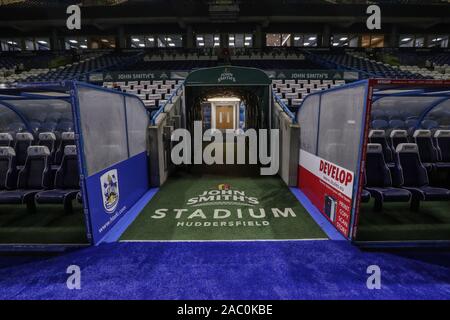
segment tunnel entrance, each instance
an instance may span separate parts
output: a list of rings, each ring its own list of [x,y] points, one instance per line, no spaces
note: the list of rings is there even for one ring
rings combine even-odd
[[[184,127],[192,131],[195,121],[202,121],[203,130],[237,130],[270,128],[271,100],[271,79],[261,70],[249,68],[225,66],[198,70],[191,73],[185,81],[185,96],[183,108]]]

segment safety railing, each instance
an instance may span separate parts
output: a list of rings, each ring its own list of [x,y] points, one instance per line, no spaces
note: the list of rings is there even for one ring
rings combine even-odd
[[[292,119],[293,123],[297,122],[296,121],[296,118],[294,113],[292,113],[288,107],[281,99],[276,93],[275,90],[272,89],[274,99],[280,106],[287,115]]]
[[[178,96],[179,91],[182,89],[183,84],[179,84],[172,93],[164,104],[160,105],[157,111],[151,117],[151,124],[154,125],[156,124],[156,120],[160,113],[161,114],[162,113],[167,105],[172,103],[174,97]]]

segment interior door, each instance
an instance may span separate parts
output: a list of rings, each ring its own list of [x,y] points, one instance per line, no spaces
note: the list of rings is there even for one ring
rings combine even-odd
[[[234,129],[234,122],[233,107],[232,105],[229,105],[225,106],[217,106],[216,108],[215,119],[216,129],[222,129],[220,130],[230,129]]]

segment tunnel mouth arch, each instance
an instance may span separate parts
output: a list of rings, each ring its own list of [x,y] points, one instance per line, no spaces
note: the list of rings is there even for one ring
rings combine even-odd
[[[245,104],[245,128],[251,128],[255,129],[266,128],[270,128],[272,101],[271,81],[267,74],[261,70],[253,68],[230,66],[221,66],[219,67],[200,69],[191,72],[185,80],[184,85],[184,98],[183,110],[185,125],[187,129],[192,131],[194,121],[203,121],[205,117],[202,111],[202,104],[211,98],[218,97],[236,97]]]

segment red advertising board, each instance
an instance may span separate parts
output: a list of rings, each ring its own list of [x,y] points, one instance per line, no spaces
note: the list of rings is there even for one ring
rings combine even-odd
[[[352,208],[352,202],[354,182],[354,173],[333,163],[303,150],[300,150],[300,159],[298,181],[298,186],[320,212],[331,221],[340,232],[347,237],[349,236]]]

